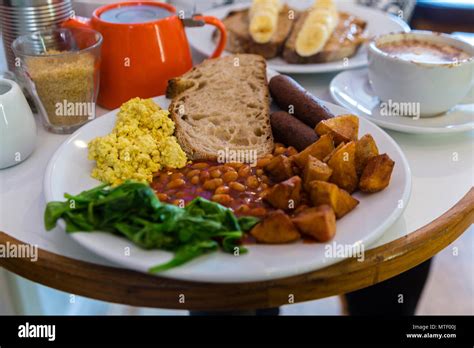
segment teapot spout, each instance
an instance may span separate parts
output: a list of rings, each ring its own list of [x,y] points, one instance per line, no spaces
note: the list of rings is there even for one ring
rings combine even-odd
[[[92,29],[91,22],[89,18],[77,16],[72,16],[74,17],[71,17],[67,20],[65,22],[61,23],[61,27],[63,28],[72,29]]]

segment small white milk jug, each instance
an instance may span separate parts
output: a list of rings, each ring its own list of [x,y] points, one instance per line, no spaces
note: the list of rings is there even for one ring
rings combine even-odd
[[[6,168],[18,164],[28,158],[34,149],[36,141],[36,124],[32,112],[24,95],[21,89],[16,82],[8,79],[0,78],[0,169]]]

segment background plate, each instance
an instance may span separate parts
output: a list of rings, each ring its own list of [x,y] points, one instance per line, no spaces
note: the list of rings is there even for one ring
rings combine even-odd
[[[370,37],[391,32],[410,31],[409,27],[402,19],[378,10],[363,6],[349,3],[345,1],[337,3],[338,9],[350,13],[367,21],[367,27],[366,31]],[[269,59],[267,62],[268,67],[282,73],[316,73],[337,71],[367,66],[367,52],[365,46],[361,46],[356,55],[349,59],[345,65],[343,61],[315,64],[289,64],[280,58]],[[204,55],[209,56],[214,52],[216,44],[212,39],[212,35],[214,31],[214,27],[210,26],[199,28],[187,29],[187,33],[188,39],[192,47]],[[203,13],[221,19],[225,18],[230,11],[248,8],[248,4],[239,4],[237,5],[223,6]],[[309,2],[306,1],[290,1],[290,5],[300,9]]]

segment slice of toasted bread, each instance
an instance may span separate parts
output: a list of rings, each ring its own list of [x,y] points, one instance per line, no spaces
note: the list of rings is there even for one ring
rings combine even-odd
[[[232,53],[247,53],[260,55],[267,59],[273,58],[277,56],[282,52],[285,41],[291,31],[294,21],[294,16],[291,15],[291,10],[286,4],[280,12],[277,31],[273,36],[270,42],[263,44],[256,43],[252,38],[249,31],[249,9],[230,12],[227,17],[222,20],[227,30],[228,37],[226,50]],[[218,40],[218,30],[214,34],[214,39]]]
[[[283,52],[283,59],[291,64],[308,64],[330,62],[352,57],[357,51],[359,47],[365,40],[364,31],[367,23],[361,19],[349,14],[343,12],[339,12],[339,23],[332,35],[321,52],[309,57],[303,57],[298,54],[295,49],[296,40],[297,36],[303,25],[308,14],[307,12],[302,12],[298,17],[290,35],[285,44]]]
[[[169,109],[176,126],[176,136],[183,149],[191,160],[216,160],[223,151],[237,151],[241,154],[248,153],[255,153],[260,157],[272,152],[274,146],[269,117],[270,107],[270,100],[266,72],[266,64],[264,58],[258,55],[241,54],[207,60],[179,78],[170,80],[168,86],[166,94],[172,101]]]

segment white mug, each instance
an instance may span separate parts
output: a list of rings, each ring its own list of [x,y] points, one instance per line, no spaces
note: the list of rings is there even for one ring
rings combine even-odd
[[[20,163],[30,156],[34,149],[36,141],[36,124],[32,112],[24,95],[17,83],[8,79],[0,78],[0,169],[6,168]]]
[[[369,79],[375,94],[385,103],[416,105],[420,115],[407,115],[412,116],[429,117],[438,115],[446,112],[464,99],[473,85],[474,63],[474,47],[468,43],[446,34],[435,33],[427,31],[413,31],[408,33],[396,33],[383,35],[373,40],[369,45],[368,53],[369,67]],[[412,39],[429,42],[439,45],[450,45],[466,52],[471,58],[451,63],[424,63],[405,60],[389,54],[379,49],[376,45],[384,43]]]

